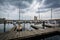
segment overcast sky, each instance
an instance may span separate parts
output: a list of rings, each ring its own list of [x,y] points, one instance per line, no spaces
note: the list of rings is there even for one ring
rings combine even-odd
[[[16,20],[14,19],[19,19],[19,7],[20,9],[20,19],[25,19],[23,20],[27,19],[26,20],[34,19],[34,16],[37,16],[39,20],[39,13],[40,15],[40,19],[50,19],[51,17],[51,7],[53,9],[52,12],[53,13],[52,16],[54,18],[60,18],[60,0],[0,0],[0,18],[12,19]]]

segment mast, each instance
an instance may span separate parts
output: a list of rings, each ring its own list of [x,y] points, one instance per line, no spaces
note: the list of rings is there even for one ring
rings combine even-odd
[[[52,18],[52,7],[51,9],[51,20]]]
[[[40,12],[39,14],[39,21],[40,19]]]
[[[19,21],[20,19],[20,6],[19,8]]]

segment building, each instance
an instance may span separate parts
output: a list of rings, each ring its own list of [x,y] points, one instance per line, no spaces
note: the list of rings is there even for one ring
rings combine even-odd
[[[37,16],[34,16],[34,20],[37,20]]]

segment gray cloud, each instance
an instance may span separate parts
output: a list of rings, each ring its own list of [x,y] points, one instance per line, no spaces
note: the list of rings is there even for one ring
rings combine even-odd
[[[20,7],[22,9],[27,8],[29,6],[23,2],[26,2],[30,4],[32,3],[32,0],[0,0],[0,5],[4,5],[2,6],[9,4],[19,8]]]
[[[27,11],[32,10],[31,12],[34,11],[32,10],[35,7],[34,5],[32,9],[29,9],[30,6],[31,6],[32,3],[33,3],[33,0],[0,0],[0,12],[1,14],[0,15],[2,15],[2,16],[0,16],[1,18],[3,15],[5,15],[4,17],[6,16],[6,13],[14,13],[12,11],[13,11],[19,8],[21,9],[23,9],[23,10],[21,10],[21,13],[25,13],[25,11],[27,12]],[[44,2],[43,6],[40,9],[38,8],[38,10],[36,11],[36,13],[40,13],[40,12],[43,13],[43,12],[48,12],[50,9],[49,10],[46,10],[44,8],[57,8],[60,7],[60,0],[45,0],[45,2]],[[42,0],[37,0],[37,4],[39,2],[40,3],[42,2]],[[28,8],[29,10],[26,11],[25,9]],[[57,12],[60,11],[60,9],[59,10],[56,10]],[[12,7],[12,6],[14,6]],[[17,8],[15,9],[15,8]],[[43,9],[42,8],[43,8]],[[54,10],[55,10],[55,9]],[[18,11],[18,10],[17,10]],[[25,10],[25,11],[24,10]],[[17,12],[16,12],[17,13]],[[11,17],[12,17],[12,16]]]
[[[60,7],[60,0],[46,0],[44,4],[44,5],[48,5],[50,6],[46,6],[46,8],[55,8]],[[50,3],[51,5],[49,5]]]
[[[38,8],[39,9],[35,12],[37,13],[41,13],[50,11],[51,9],[48,8],[52,8],[54,11],[56,8],[60,8],[60,0],[45,0],[45,1],[42,7]],[[58,10],[55,12],[60,11],[60,9]],[[45,10],[45,9],[49,9],[50,10]]]

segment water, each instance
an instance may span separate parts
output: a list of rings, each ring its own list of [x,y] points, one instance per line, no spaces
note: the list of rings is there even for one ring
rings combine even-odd
[[[0,32],[3,32],[4,28],[3,30],[4,26],[3,24],[0,24]]]
[[[24,28],[21,30],[25,31],[23,30],[35,30],[29,26],[32,24],[26,23],[27,24],[24,23],[20,25]],[[6,32],[12,29],[14,26],[13,24],[6,24],[6,28],[5,26],[6,30]],[[0,33],[3,32],[4,32],[4,24],[0,24]],[[17,25],[17,24],[16,23],[16,25]]]
[[[6,24],[6,28],[5,26],[6,30],[6,32],[12,29],[10,28],[13,28],[13,25],[11,24]],[[0,24],[0,33],[4,32],[4,24]]]
[[[60,40],[60,35],[56,35],[45,39],[43,40]]]

